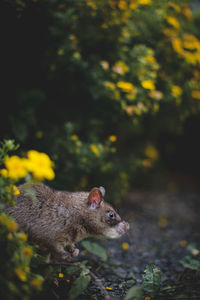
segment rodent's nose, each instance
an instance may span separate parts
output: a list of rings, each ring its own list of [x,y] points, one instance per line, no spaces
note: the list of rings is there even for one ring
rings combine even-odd
[[[128,231],[130,227],[129,223],[127,222],[125,222],[126,231]]]
[[[130,226],[128,222],[123,221],[123,224],[125,232],[127,232],[129,230]]]

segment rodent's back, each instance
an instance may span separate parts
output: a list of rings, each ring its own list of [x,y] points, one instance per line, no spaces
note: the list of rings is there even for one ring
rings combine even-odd
[[[47,242],[56,238],[61,234],[62,229],[62,224],[66,223],[66,215],[63,214],[64,209],[70,201],[70,197],[67,192],[59,192],[55,191],[47,186],[43,184],[37,185],[31,185],[25,184],[19,187],[20,193],[16,198],[16,206],[9,208],[7,211],[11,216],[15,218],[21,229],[28,233],[29,237],[36,242]]]

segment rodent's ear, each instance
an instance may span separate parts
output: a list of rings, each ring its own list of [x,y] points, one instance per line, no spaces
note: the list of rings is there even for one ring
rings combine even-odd
[[[99,188],[93,188],[90,192],[88,197],[88,201],[87,203],[89,208],[94,209],[98,208],[102,200],[102,193]]]
[[[105,188],[101,186],[100,185],[99,189],[102,195],[103,198],[105,195]]]

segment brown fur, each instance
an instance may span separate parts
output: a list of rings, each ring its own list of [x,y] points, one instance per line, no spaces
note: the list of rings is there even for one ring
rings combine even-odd
[[[76,249],[74,244],[87,237],[92,235],[99,236],[103,236],[108,232],[110,227],[114,228],[119,223],[123,223],[120,217],[109,204],[103,201],[103,196],[95,207],[89,206],[90,192],[77,192],[73,193],[64,191],[56,191],[43,184],[37,185],[30,185],[24,184],[19,187],[20,193],[16,198],[16,206],[7,209],[8,214],[15,218],[21,229],[27,233],[31,241],[32,241],[48,249],[64,259],[70,259],[69,252],[70,252],[72,256],[78,255],[78,249]],[[110,220],[108,217],[108,211],[114,212],[115,216],[115,220]],[[124,227],[121,234],[128,230],[128,225],[126,226],[122,224]],[[65,248],[69,251],[68,253]]]

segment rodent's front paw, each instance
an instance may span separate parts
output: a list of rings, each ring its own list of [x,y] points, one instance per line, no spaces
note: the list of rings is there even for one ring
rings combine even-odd
[[[71,253],[72,257],[75,257],[79,255],[79,249],[75,248],[74,248]]]
[[[66,252],[66,253],[62,255],[62,259],[65,260],[69,261],[72,257],[70,253]]]

